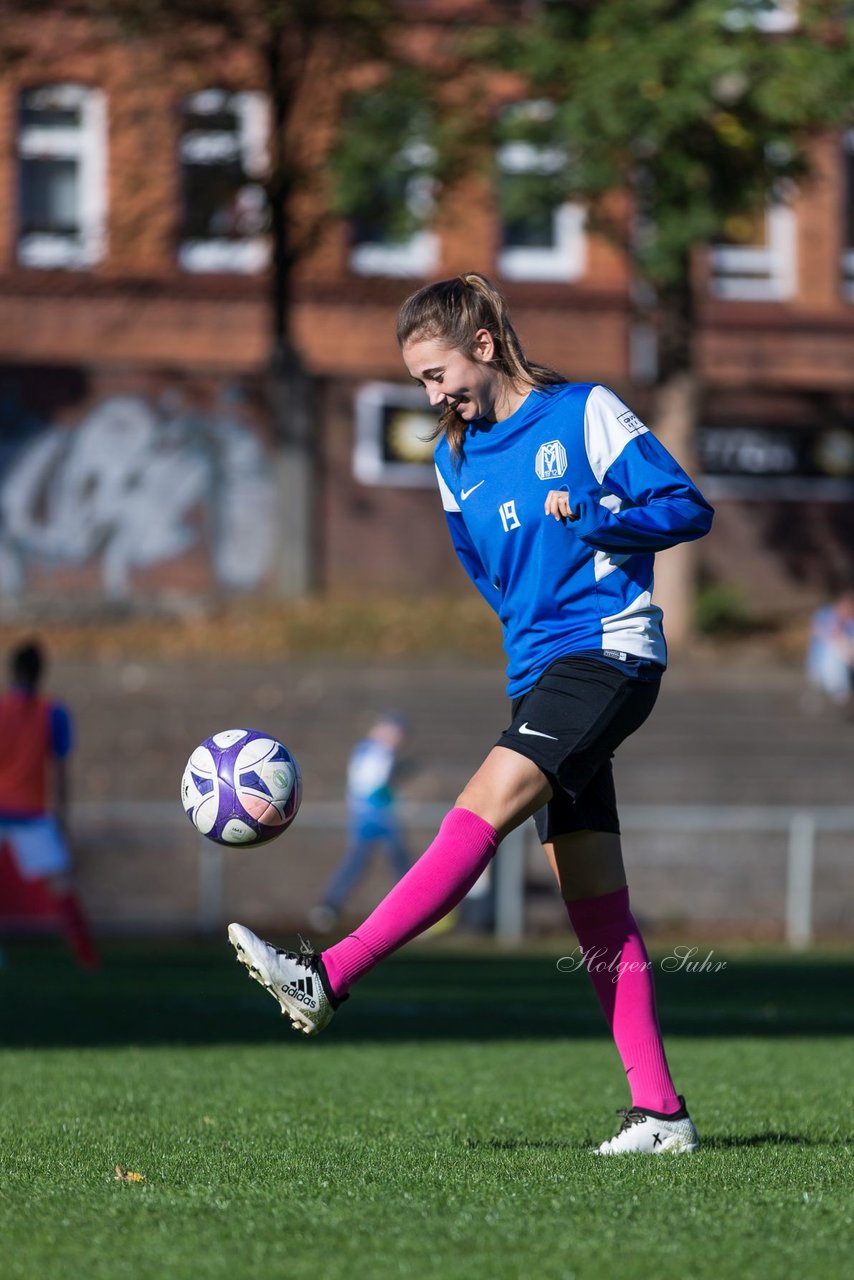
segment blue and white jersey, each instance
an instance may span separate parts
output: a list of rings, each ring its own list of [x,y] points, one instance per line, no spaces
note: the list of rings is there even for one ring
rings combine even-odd
[[[455,460],[444,437],[435,448],[435,460],[443,503],[454,546],[467,574],[501,620],[508,659],[508,694],[514,698],[527,691],[554,660],[575,653],[596,654],[618,661],[637,659],[667,663],[661,611],[652,601],[654,552],[701,537],[710,529],[713,511],[690,479],[649,430],[611,390],[594,384],[564,384],[531,392],[515,414],[493,425],[479,419],[468,426],[461,458]],[[568,489],[574,521],[559,522],[543,511],[548,490]]]
[[[351,810],[358,814],[376,814],[390,809],[394,803],[394,796],[391,785],[396,763],[396,754],[391,748],[371,737],[367,737],[356,744],[351,753],[347,771],[347,797]]]

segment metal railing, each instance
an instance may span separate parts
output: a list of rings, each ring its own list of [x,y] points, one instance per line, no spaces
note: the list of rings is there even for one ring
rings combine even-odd
[[[786,849],[784,936],[788,945],[796,949],[808,946],[814,940],[813,909],[816,837],[818,832],[854,833],[854,806],[737,806],[651,805],[647,806],[627,806],[621,809],[621,823],[624,830],[663,832],[697,832],[781,833],[786,835]]]
[[[813,915],[816,841],[818,833],[849,833],[854,837],[854,806],[627,805],[620,808],[623,833],[707,833],[782,834],[786,842],[783,933],[789,947],[806,948],[814,939]],[[492,865],[495,938],[511,945],[522,939],[525,929],[525,873],[529,840],[536,839],[532,822],[528,822],[505,838]],[[182,822],[179,805],[154,802],[85,802],[74,805],[74,822],[138,827],[171,825]],[[201,930],[218,927],[223,917],[223,891],[226,850],[211,841],[199,837],[196,923]],[[304,804],[298,819],[300,829],[341,833],[347,828],[347,810],[341,802]],[[401,818],[411,828],[438,828],[449,807],[444,803],[402,803]]]

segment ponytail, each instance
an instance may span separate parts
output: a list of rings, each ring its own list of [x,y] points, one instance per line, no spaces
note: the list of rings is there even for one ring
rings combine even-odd
[[[405,300],[398,315],[397,338],[401,349],[412,340],[432,339],[440,341],[452,349],[471,355],[474,350],[477,331],[485,329],[492,335],[495,351],[492,365],[514,385],[541,388],[565,383],[566,379],[552,369],[530,362],[526,357],[509,317],[506,300],[497,288],[482,274],[471,272],[425,286]],[[451,405],[446,405],[430,440],[445,434],[455,458],[461,453],[467,425]]]

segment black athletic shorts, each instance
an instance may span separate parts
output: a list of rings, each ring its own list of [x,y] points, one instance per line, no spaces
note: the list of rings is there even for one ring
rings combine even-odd
[[[583,830],[620,833],[611,762],[616,747],[645,721],[654,706],[660,686],[661,669],[649,663],[643,676],[628,675],[608,663],[591,658],[570,656],[555,661],[540,677],[533,688],[512,702],[512,722],[496,743],[531,759],[549,779],[554,791],[551,801],[534,815],[541,842],[549,842],[560,835]]]

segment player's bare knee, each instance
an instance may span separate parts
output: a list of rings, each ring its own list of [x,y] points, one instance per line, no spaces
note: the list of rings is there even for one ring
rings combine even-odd
[[[456,799],[454,807],[465,809],[476,814],[491,825],[496,826],[496,819],[498,815],[498,807],[493,796],[491,804],[489,794],[485,789],[469,785],[460,794]]]

